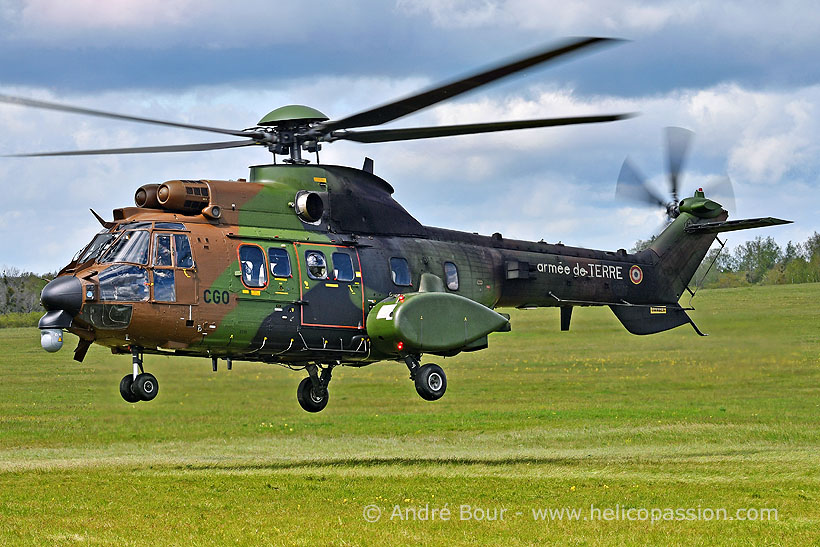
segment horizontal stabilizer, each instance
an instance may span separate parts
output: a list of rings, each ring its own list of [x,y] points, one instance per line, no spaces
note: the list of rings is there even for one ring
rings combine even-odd
[[[792,221],[783,220],[771,217],[746,219],[727,221],[720,221],[691,224],[685,227],[685,232],[692,234],[714,234],[724,232],[771,226],[792,223]]]
[[[611,305],[610,307],[623,326],[632,334],[641,335],[652,334],[672,329],[691,322],[691,320],[685,311],[679,306],[660,305],[656,306],[625,306]]]

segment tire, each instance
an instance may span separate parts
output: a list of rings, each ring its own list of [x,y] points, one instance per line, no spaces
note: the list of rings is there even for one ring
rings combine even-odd
[[[415,383],[416,389],[419,395],[425,400],[432,401],[440,399],[444,394],[446,390],[447,384],[446,376],[442,368],[436,364],[431,363],[421,367],[416,374]]]
[[[133,378],[133,374],[128,374],[123,377],[120,383],[120,393],[123,399],[127,402],[131,403],[135,403],[140,400],[132,391]]]
[[[297,389],[297,398],[300,405],[305,411],[313,413],[319,412],[326,407],[329,399],[329,392],[324,388],[324,395],[320,397],[315,392],[311,379],[309,377],[303,379],[300,383]]]
[[[150,373],[142,373],[137,376],[133,383],[131,388],[133,393],[139,400],[146,401],[152,400],[157,396],[158,390],[158,383],[156,378]]]

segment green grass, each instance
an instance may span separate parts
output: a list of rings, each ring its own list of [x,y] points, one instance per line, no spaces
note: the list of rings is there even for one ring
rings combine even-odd
[[[711,336],[701,339],[688,327],[644,338],[627,334],[608,309],[576,309],[571,332],[560,333],[557,310],[513,311],[513,332],[492,335],[489,350],[438,361],[448,374],[448,394],[431,404],[418,398],[403,365],[391,363],[335,371],[328,408],[315,416],[300,410],[294,394],[301,375],[273,366],[237,363],[232,371],[210,372],[210,361],[148,356],[145,367],[160,379],[160,394],[154,402],[129,405],[121,400],[116,387],[131,361],[94,346],[83,365],[71,361],[72,340],[56,355],[41,351],[37,329],[0,329],[0,543],[57,544],[301,544],[305,545],[456,544],[817,544],[820,537],[820,284],[701,291],[692,318]],[[777,521],[736,521],[533,520],[533,508],[582,508],[588,517],[591,504],[598,508],[674,508],[778,509]],[[451,520],[390,520],[393,508],[445,507],[451,510]],[[460,505],[507,510],[504,521],[460,520]],[[371,525],[363,519],[364,507],[373,503],[383,508],[382,520]]]

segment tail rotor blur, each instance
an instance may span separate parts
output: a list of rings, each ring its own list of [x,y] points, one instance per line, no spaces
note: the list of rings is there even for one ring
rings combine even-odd
[[[625,159],[618,177],[615,194],[617,198],[655,207],[660,207],[665,210],[668,222],[673,220],[679,216],[680,195],[682,172],[691,144],[694,133],[690,130],[678,127],[666,127],[665,132],[668,190],[668,197],[664,197],[662,193],[649,184],[646,178],[635,166],[629,158]],[[708,185],[706,195],[718,202],[727,210],[734,210],[735,206],[734,192],[729,177],[723,177]]]

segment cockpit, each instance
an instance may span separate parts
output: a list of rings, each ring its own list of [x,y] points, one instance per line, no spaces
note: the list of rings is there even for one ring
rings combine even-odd
[[[74,270],[94,264],[106,266],[98,273],[99,287],[99,301],[112,301],[139,302],[150,300],[161,302],[177,302],[176,279],[178,269],[187,270],[194,268],[194,259],[188,235],[184,224],[173,222],[131,222],[116,225],[97,234],[92,241],[78,252],[66,270]],[[95,294],[86,294],[86,300],[94,299]]]

